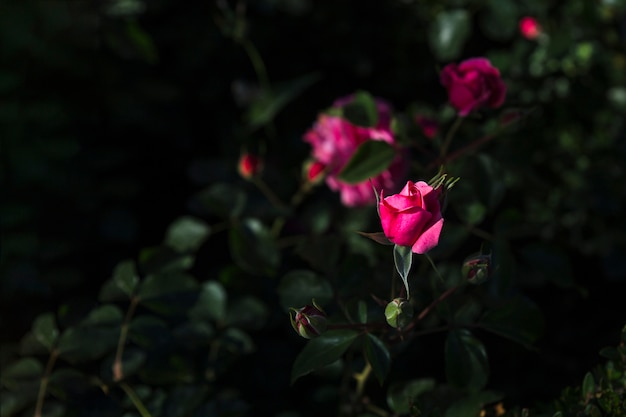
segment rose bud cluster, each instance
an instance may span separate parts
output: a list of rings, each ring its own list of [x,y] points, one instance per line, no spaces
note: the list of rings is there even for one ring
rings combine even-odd
[[[304,338],[309,339],[316,337],[326,331],[327,327],[327,317],[324,311],[313,300],[313,306],[307,305],[299,309],[291,308],[290,311],[290,318],[292,326],[297,333]]]
[[[384,312],[387,323],[394,328],[402,328],[408,325],[411,321],[413,317],[413,306],[406,299],[400,298],[396,298],[387,304]]]
[[[473,111],[482,107],[497,108],[504,103],[506,92],[506,86],[501,78],[499,70],[486,58],[471,58],[458,64],[452,63],[445,66],[440,73],[441,84],[447,89],[450,104],[458,111],[459,116],[464,117]]]

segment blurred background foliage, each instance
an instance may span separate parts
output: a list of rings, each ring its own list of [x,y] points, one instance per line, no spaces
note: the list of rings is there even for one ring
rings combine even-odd
[[[310,264],[342,278],[338,291],[349,295],[364,273],[388,274],[382,252],[351,231],[378,231],[372,211],[340,209],[337,196],[320,186],[284,227],[291,234],[310,229],[317,238],[307,244],[338,249],[322,264],[313,245],[281,256],[264,224],[278,214],[253,185],[237,177],[236,161],[244,148],[265,158],[264,180],[285,200],[296,190],[309,149],[300,139],[319,113],[339,97],[361,89],[388,100],[407,121],[419,114],[435,118],[440,125],[437,143],[453,118],[437,73],[448,62],[485,55],[499,68],[508,87],[504,111],[469,118],[462,124],[451,147],[451,154],[486,136],[478,152],[449,162],[448,171],[462,179],[450,194],[448,237],[434,253],[436,258],[457,263],[480,246],[480,236],[499,236],[493,249],[501,264],[488,291],[522,294],[534,301],[544,315],[545,329],[534,351],[485,334],[491,364],[490,381],[512,403],[529,406],[557,398],[566,385],[576,385],[601,359],[598,350],[617,343],[626,318],[623,301],[626,290],[626,2],[618,0],[529,1],[491,0],[315,2],[311,0],[258,0],[245,3],[113,0],[90,2],[4,0],[0,6],[0,172],[3,194],[0,209],[2,262],[0,272],[2,367],[13,371],[3,383],[3,411],[16,374],[30,396],[14,408],[20,411],[36,396],[38,384],[23,382],[41,376],[46,360],[40,353],[55,348],[66,363],[87,363],[84,373],[56,375],[56,397],[76,406],[100,407],[116,415],[130,406],[125,396],[85,386],[107,386],[120,325],[134,296],[141,294],[138,313],[128,324],[131,343],[123,363],[139,375],[138,395],[165,415],[242,415],[254,408],[266,416],[292,409],[311,416],[333,399],[334,386],[304,379],[290,389],[288,370],[302,345],[289,326],[281,294],[298,294],[297,281],[284,274],[300,270],[312,282]],[[399,358],[426,375],[442,378],[441,340],[434,336],[433,347],[421,346]],[[522,16],[536,16],[544,34],[533,41],[521,36],[516,25]],[[427,154],[415,154],[414,165],[427,178],[436,171]],[[97,344],[82,346],[69,329],[89,327]],[[416,130],[405,133],[428,149],[433,144]],[[520,121],[491,138],[504,118]],[[250,260],[247,245],[269,248]],[[232,217],[242,220],[224,234],[224,222]],[[33,360],[10,369],[19,353]],[[102,382],[76,383],[95,373]],[[63,409],[47,405],[50,415],[63,415]],[[212,375],[198,375],[201,362]],[[185,410],[174,398],[189,398]],[[146,380],[164,384],[152,389]],[[185,348],[198,357],[180,355]],[[330,297],[321,284],[320,297]]]

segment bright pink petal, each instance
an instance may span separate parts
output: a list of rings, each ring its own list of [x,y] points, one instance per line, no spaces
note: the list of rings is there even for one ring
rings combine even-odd
[[[427,252],[433,248],[438,245],[439,239],[443,225],[444,220],[439,213],[439,219],[434,222],[430,227],[427,227],[414,243],[412,247],[412,252],[419,254],[423,254]]]

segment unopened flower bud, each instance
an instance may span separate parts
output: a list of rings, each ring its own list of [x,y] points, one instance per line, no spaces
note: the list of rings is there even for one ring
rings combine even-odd
[[[477,254],[467,257],[465,260],[462,267],[462,275],[467,279],[469,283],[477,285],[486,281],[491,273],[491,254]]]
[[[324,178],[325,174],[326,165],[318,161],[313,161],[305,164],[305,174],[307,182],[313,184],[317,184]]]
[[[413,317],[413,307],[406,299],[400,298],[396,298],[387,304],[385,311],[385,315],[387,323],[391,326],[395,328],[401,328],[407,326],[411,321]]]
[[[526,39],[533,40],[538,38],[542,33],[542,29],[537,20],[533,17],[526,16],[521,19],[519,23],[519,28],[521,33]]]
[[[257,175],[261,172],[262,168],[262,162],[261,158],[255,155],[247,153],[243,153],[239,159],[238,168],[239,174],[245,179],[249,179]]]
[[[313,302],[314,306],[307,305],[299,309],[292,308],[290,314],[290,318],[292,326],[299,335],[305,338],[310,339],[318,336],[327,330],[327,316],[323,310]]]

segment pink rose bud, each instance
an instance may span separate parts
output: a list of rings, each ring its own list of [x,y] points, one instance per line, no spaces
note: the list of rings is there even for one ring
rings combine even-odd
[[[439,128],[439,124],[435,119],[428,117],[420,115],[415,115],[415,121],[422,130],[423,134],[429,139],[433,138],[437,135]]]
[[[384,312],[387,323],[391,326],[395,328],[402,328],[408,325],[411,321],[413,317],[413,307],[406,299],[400,298],[396,298],[387,304]]]
[[[464,261],[462,268],[462,276],[466,278],[469,283],[478,285],[487,280],[491,272],[491,254],[478,254],[467,257]]]
[[[537,38],[541,35],[542,31],[541,27],[536,19],[532,17],[526,17],[522,18],[519,22],[519,28],[521,33],[526,39],[533,40]]]
[[[390,241],[399,246],[410,246],[414,253],[423,254],[437,246],[444,221],[441,214],[439,197],[440,191],[434,189],[424,181],[414,182],[408,181],[400,193],[383,198],[382,190],[379,207],[379,211],[383,232]]]
[[[313,161],[307,165],[306,170],[306,178],[309,183],[317,183],[322,180],[324,176],[324,172],[327,166],[318,161]]]
[[[327,317],[323,310],[313,301],[314,306],[307,305],[299,309],[291,308],[290,318],[292,326],[299,335],[305,338],[310,339],[318,336],[327,330]]]
[[[239,159],[238,168],[239,174],[245,179],[249,179],[257,175],[261,172],[262,168],[262,162],[261,158],[255,155],[247,153],[243,153]]]
[[[464,117],[476,109],[483,107],[498,108],[504,103],[506,92],[506,86],[502,80],[498,69],[492,65],[487,58],[473,58],[464,61],[459,64],[451,63],[444,67],[440,74],[440,81],[447,90],[450,104],[458,111],[459,116]]]

